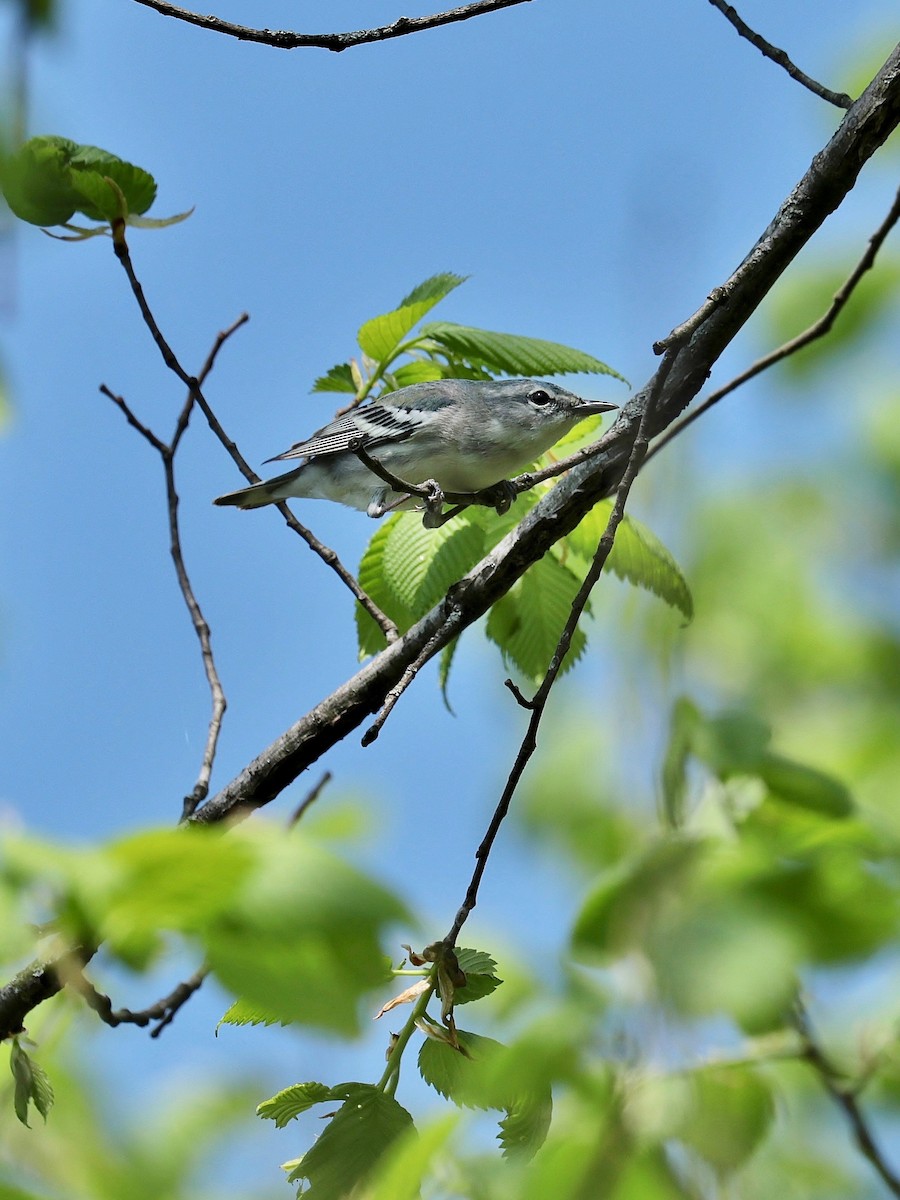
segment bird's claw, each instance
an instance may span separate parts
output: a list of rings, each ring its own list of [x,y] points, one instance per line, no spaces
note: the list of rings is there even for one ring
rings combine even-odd
[[[488,501],[495,509],[498,515],[503,515],[508,511],[517,497],[518,493],[513,483],[508,480],[502,480],[485,491],[485,496]]]

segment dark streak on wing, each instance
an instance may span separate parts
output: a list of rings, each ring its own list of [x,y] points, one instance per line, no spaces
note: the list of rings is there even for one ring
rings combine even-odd
[[[295,444],[288,450],[266,461],[270,462],[300,458],[310,458],[334,455],[345,451],[355,442],[368,449],[388,442],[401,441],[411,436],[421,426],[422,414],[415,410],[386,405],[374,404],[350,414],[318,430],[311,438]]]

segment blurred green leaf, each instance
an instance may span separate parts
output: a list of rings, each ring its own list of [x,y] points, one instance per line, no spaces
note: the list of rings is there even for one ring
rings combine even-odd
[[[776,754],[769,753],[764,756],[757,773],[772,794],[784,802],[837,818],[849,817],[854,809],[853,799],[846,787],[829,775]]]
[[[375,1175],[366,1194],[367,1200],[419,1200],[421,1187],[438,1154],[445,1146],[460,1121],[457,1113],[447,1113],[436,1119],[400,1135],[392,1144],[375,1170]]]
[[[760,1145],[770,1129],[775,1118],[775,1103],[771,1088],[758,1072],[748,1067],[726,1069],[713,1067],[692,1074],[689,1081],[692,1093],[692,1103],[678,1130],[679,1138],[709,1163],[720,1177],[736,1171]]]

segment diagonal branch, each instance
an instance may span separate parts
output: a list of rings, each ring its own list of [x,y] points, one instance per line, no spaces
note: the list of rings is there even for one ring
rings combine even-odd
[[[820,98],[843,109],[849,109],[854,101],[845,93],[837,93],[827,88],[807,75],[797,67],[783,50],[770,43],[746,24],[732,6],[723,0],[708,0],[712,5],[724,15],[741,37],[747,40],[758,49],[763,55],[783,68],[789,76]]]
[[[319,34],[307,34],[242,26],[212,15],[202,15],[163,0],[135,0],[165,16],[241,40],[289,50],[302,47],[320,48],[335,52],[339,52],[355,46],[387,40],[461,21],[530,1],[526,0],[477,0],[440,13],[415,18],[399,17],[391,24],[366,30]]]

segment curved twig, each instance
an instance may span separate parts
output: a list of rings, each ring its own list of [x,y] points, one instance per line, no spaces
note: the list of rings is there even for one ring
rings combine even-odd
[[[214,32],[226,35],[236,39],[288,50],[304,47],[319,48],[337,52],[359,45],[383,41],[466,20],[488,13],[531,1],[527,0],[479,0],[439,13],[415,18],[399,17],[391,24],[366,30],[319,34],[308,34],[244,26],[210,15],[202,15],[163,0],[136,0],[136,2],[150,8],[163,15]]]

